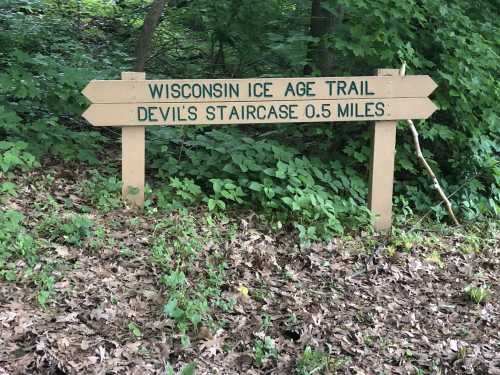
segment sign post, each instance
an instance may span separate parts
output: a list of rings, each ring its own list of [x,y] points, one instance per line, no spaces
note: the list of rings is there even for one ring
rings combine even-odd
[[[175,80],[145,80],[145,73],[123,72],[121,80],[93,80],[82,92],[92,103],[82,116],[95,126],[122,126],[122,174],[124,199],[133,206],[142,207],[144,203],[145,146],[145,126],[283,123],[374,121],[372,145],[368,204],[375,216],[374,227],[380,231],[391,229],[391,220],[396,124],[397,120],[428,118],[438,108],[427,98],[437,86],[429,76],[399,76],[394,69],[380,69],[376,76],[354,77],[259,78],[255,79]]]
[[[375,121],[372,126],[372,140],[370,158],[369,178],[368,207],[374,216],[373,226],[376,231],[383,231],[390,230],[392,222],[392,205],[393,183],[396,146],[396,129],[397,121]],[[376,75],[383,76],[399,75],[399,69],[378,69]]]
[[[122,195],[125,201],[131,206],[141,208],[144,204],[145,166],[145,126],[128,127],[124,126],[122,130]],[[121,76],[123,80],[145,80],[145,72],[122,72]]]

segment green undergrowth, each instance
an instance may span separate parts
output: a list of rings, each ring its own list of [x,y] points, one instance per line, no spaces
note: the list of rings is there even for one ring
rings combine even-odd
[[[307,375],[332,373],[334,374],[341,370],[350,363],[350,358],[341,356],[336,357],[328,354],[321,350],[307,345],[299,358],[297,358],[295,371],[296,375]]]
[[[28,219],[24,214],[16,210],[7,209],[0,211],[0,281],[14,282],[29,281],[35,286],[37,291],[36,298],[41,307],[45,308],[47,303],[54,293],[54,286],[57,276],[53,272],[57,267],[57,262],[46,258],[42,254],[43,246],[42,244],[43,240],[36,236],[32,235],[27,227]]]
[[[121,71],[130,70],[136,40],[146,8],[134,0],[112,2],[35,0],[7,0],[0,3],[0,235],[0,281],[29,289],[34,303],[45,309],[53,309],[64,292],[58,286],[68,270],[78,268],[78,257],[111,254],[125,263],[141,256],[154,273],[162,297],[155,317],[169,321],[170,333],[188,352],[196,344],[193,339],[206,329],[213,334],[227,325],[223,317],[237,307],[237,296],[248,294],[248,288],[240,285],[239,294],[227,290],[230,271],[225,250],[243,222],[261,232],[301,244],[299,251],[337,237],[370,256],[385,256],[398,263],[402,257],[417,255],[425,268],[447,273],[449,255],[471,258],[498,246],[500,188],[499,137],[498,35],[499,24],[491,1],[445,3],[437,0],[394,2],[389,7],[386,0],[337,1],[345,14],[334,34],[320,38],[310,37],[310,2],[263,0],[252,2],[196,0],[171,2],[153,38],[153,53],[147,67],[149,78],[299,77],[306,65],[312,67],[314,76],[321,74],[308,58],[308,48],[320,43],[336,55],[334,76],[372,75],[374,68],[398,68],[403,60],[408,61],[408,74],[429,74],[439,87],[431,97],[440,109],[430,119],[417,123],[423,152],[453,204],[454,211],[464,226],[450,227],[448,213],[415,155],[412,136],[402,122],[398,126],[394,195],[394,227],[390,236],[377,237],[371,230],[367,199],[371,134],[368,124],[309,124],[156,128],[147,130],[147,170],[146,203],[143,215],[131,216],[121,200],[119,129],[93,129],[80,116],[89,103],[80,92],[91,79],[118,79]],[[348,358],[331,354],[328,347],[306,346],[294,365],[296,374],[336,373],[348,365]],[[257,369],[279,360],[281,346],[272,338],[272,319],[263,312],[261,328],[247,348]],[[481,275],[472,275],[461,293],[465,302],[479,308],[491,300],[495,285],[486,285]],[[127,321],[124,325],[127,337],[142,339],[148,329],[139,322]],[[264,282],[252,289],[252,298],[262,302],[271,294]],[[193,363],[180,372],[187,375],[195,372]],[[174,374],[172,366],[165,362],[165,373]]]
[[[234,234],[234,229],[230,228],[222,235],[215,221],[209,217],[196,218],[183,209],[171,218],[158,220],[154,228],[155,237],[152,241],[151,254],[151,262],[161,268],[162,274],[160,281],[164,288],[166,297],[163,311],[166,317],[173,319],[180,335],[180,339],[183,347],[190,347],[190,337],[188,333],[197,332],[202,325],[209,328],[215,332],[224,323],[214,321],[211,317],[211,311],[216,308],[227,312],[231,310],[235,303],[234,299],[222,297],[222,287],[227,266],[224,256],[219,250],[213,250],[208,254],[200,254],[210,246],[216,249],[219,244],[230,239]]]
[[[24,262],[27,268],[32,268],[38,263],[38,251],[39,247],[36,239],[31,236],[23,225],[27,218],[22,213],[15,210],[2,210],[0,213],[0,276],[7,281],[17,281],[17,270],[16,261],[20,259]]]
[[[94,171],[88,171],[89,179],[84,179],[73,187],[82,197],[60,199],[53,195],[54,176],[50,171],[45,175],[41,175],[23,182],[17,179],[19,189],[25,189],[24,183],[32,183],[41,199],[29,206],[35,213],[30,219],[20,206],[9,202],[18,197],[16,192],[7,191],[0,194],[0,204],[14,208],[0,210],[0,279],[7,282],[17,282],[29,285],[36,290],[36,303],[48,309],[58,297],[54,285],[64,277],[65,270],[74,266],[74,255],[93,256],[99,253],[118,250],[119,257],[134,258],[138,251],[146,252],[150,264],[159,273],[158,286],[163,292],[165,300],[162,309],[165,319],[171,319],[184,347],[190,347],[190,338],[203,326],[214,332],[226,323],[212,319],[214,309],[230,312],[235,304],[235,299],[221,295],[227,269],[226,259],[219,246],[234,237],[237,228],[224,217],[200,213],[183,208],[165,212],[149,201],[142,216],[128,218],[122,214],[123,205],[114,179],[105,177]],[[143,232],[147,241],[146,245],[126,244],[115,238],[114,233],[122,231],[124,227],[132,232]],[[148,230],[143,229],[144,219],[151,223]],[[140,332],[136,329],[128,327],[134,332]]]
[[[203,129],[195,131],[168,128],[153,133],[152,146],[149,150],[150,164],[158,185],[156,192],[161,206],[192,205],[204,204],[212,213],[225,213],[231,208],[249,209],[260,214],[276,230],[289,225],[295,229],[303,243],[327,239],[334,235],[342,234],[346,229],[355,230],[368,225],[370,216],[365,204],[366,183],[355,169],[344,166],[338,161],[317,157],[307,157],[294,146],[281,143],[272,137],[250,136],[239,129]],[[158,184],[166,180],[164,185]]]

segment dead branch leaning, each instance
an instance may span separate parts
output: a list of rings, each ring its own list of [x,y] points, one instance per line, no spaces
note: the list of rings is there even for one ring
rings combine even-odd
[[[421,150],[419,139],[419,135],[413,121],[408,119],[406,121],[412,133],[415,147],[417,155],[417,157],[423,165],[427,171],[427,172],[433,181],[433,187],[437,190],[446,206],[450,216],[456,225],[460,225],[453,211],[452,206],[449,200],[440,185],[437,178],[432,169],[425,159]],[[400,70],[400,76],[404,76],[406,71],[406,62],[404,62]]]

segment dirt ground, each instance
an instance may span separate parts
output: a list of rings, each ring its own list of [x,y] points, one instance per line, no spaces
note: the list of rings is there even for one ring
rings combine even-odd
[[[125,257],[116,247],[107,246],[91,251],[84,246],[69,246],[51,242],[43,256],[58,262],[53,296],[44,308],[37,303],[36,286],[29,277],[16,282],[0,281],[0,374],[164,374],[168,362],[177,370],[194,360],[197,374],[295,374],[306,346],[327,353],[327,365],[309,373],[370,374],[500,374],[500,266],[498,238],[488,246],[469,252],[460,251],[463,236],[452,232],[446,235],[429,232],[422,235],[428,242],[397,245],[389,237],[360,235],[302,249],[287,234],[271,235],[256,229],[255,218],[237,219],[235,236],[220,242],[207,241],[188,276],[192,288],[206,276],[205,261],[214,252],[220,253],[227,267],[221,288],[223,297],[234,297],[235,305],[230,309],[212,307],[209,312],[217,327],[201,326],[189,332],[191,347],[182,348],[174,321],[162,312],[167,297],[164,285],[160,282],[161,272],[150,260],[150,246],[155,218],[145,218],[131,229],[126,223],[133,213],[125,209],[105,214],[93,213],[96,222],[109,223],[106,234],[134,251]],[[5,203],[6,207],[21,209],[34,223],[41,218],[34,209],[35,203],[45,199],[27,185],[23,193]],[[256,341],[272,338],[277,353],[256,366],[255,360]],[[490,296],[480,304],[471,301],[464,289],[469,285],[488,285]],[[55,188],[57,198],[71,197],[75,201],[85,200],[63,181]],[[131,334],[131,320],[140,328],[140,334]]]

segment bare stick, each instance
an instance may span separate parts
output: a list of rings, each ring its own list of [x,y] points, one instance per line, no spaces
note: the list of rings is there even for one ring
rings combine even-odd
[[[417,156],[426,169],[433,181],[433,186],[439,193],[446,206],[451,217],[456,225],[460,225],[453,212],[451,203],[445,194],[438,181],[433,171],[425,159],[422,153],[419,142],[419,136],[415,126],[412,120],[406,120],[407,124],[408,124],[413,135],[414,142],[417,154]]]
[[[429,175],[433,181],[433,187],[437,190],[446,206],[448,210],[449,214],[456,225],[461,225],[456,218],[449,200],[440,185],[433,171],[425,159],[421,150],[419,139],[419,135],[415,126],[412,120],[406,120],[407,124],[408,124],[413,135],[414,142],[417,156],[427,171]],[[400,70],[400,75],[403,76],[405,75],[406,67],[406,62],[404,62]]]

